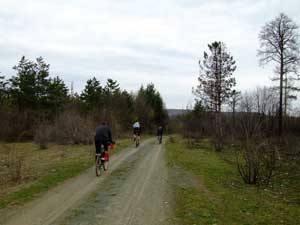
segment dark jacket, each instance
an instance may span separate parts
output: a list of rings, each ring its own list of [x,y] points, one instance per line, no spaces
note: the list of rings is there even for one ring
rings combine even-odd
[[[160,126],[157,130],[157,136],[162,136],[163,134],[163,128],[161,127]]]
[[[110,128],[106,125],[99,125],[96,129],[95,142],[108,143],[106,142],[112,143],[112,137]]]

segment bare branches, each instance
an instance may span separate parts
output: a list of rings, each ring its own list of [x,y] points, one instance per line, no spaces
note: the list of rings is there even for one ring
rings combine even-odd
[[[291,64],[300,64],[300,57],[299,40],[298,27],[289,17],[284,14],[280,14],[276,19],[266,24],[262,29],[259,35],[260,44],[260,48],[258,51],[258,56],[260,57],[260,61],[261,65],[263,65],[273,61],[276,63],[280,63],[282,58],[285,67]]]
[[[279,75],[279,99],[278,134],[281,135],[282,134],[283,114],[283,94],[285,95],[284,102],[285,108],[284,110],[286,114],[287,104],[287,100],[290,95],[289,91],[297,91],[297,88],[289,88],[289,83],[287,74],[293,73],[294,75],[298,75],[298,69],[300,65],[300,46],[298,30],[298,26],[285,14],[281,13],[279,16],[272,21],[266,24],[262,29],[259,35],[260,45],[260,49],[258,50],[258,54],[260,65],[264,65],[273,62],[276,64],[275,71],[274,69],[276,75]]]

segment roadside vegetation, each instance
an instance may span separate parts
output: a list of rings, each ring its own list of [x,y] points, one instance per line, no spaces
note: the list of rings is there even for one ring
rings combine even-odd
[[[48,150],[40,150],[36,144],[30,143],[8,143],[0,145],[0,191],[0,209],[10,206],[22,204],[38,196],[42,193],[68,179],[78,175],[93,166],[95,150],[93,145],[63,145],[51,144]],[[125,149],[132,144],[132,140],[128,139],[123,139],[118,141],[114,150],[110,150],[111,155],[115,154]]]
[[[111,128],[115,140],[129,136],[134,121],[138,119],[142,126],[142,133],[153,133],[160,124],[169,133],[178,134],[167,141],[167,155],[175,197],[176,218],[179,224],[300,224],[300,165],[300,113],[293,102],[299,97],[300,38],[298,26],[286,15],[282,13],[265,24],[258,35],[260,45],[257,54],[260,65],[271,65],[274,69],[273,86],[251,87],[246,91],[236,89],[237,80],[233,76],[239,65],[227,46],[233,46],[217,40],[211,40],[199,61],[198,85],[192,89],[196,102],[184,115],[169,118],[161,95],[152,83],[140,87],[136,94],[122,89],[117,81],[109,78],[103,83],[96,77],[87,80],[85,87],[80,93],[74,92],[73,84],[68,88],[64,81],[55,74],[50,74],[50,66],[42,57],[32,60],[23,56],[14,68],[15,75],[1,74],[0,79],[0,175],[0,208],[23,203],[65,180],[81,173],[93,164],[94,148],[92,144],[96,126],[102,121],[107,121]],[[129,145],[130,140],[120,142],[114,153]]]
[[[300,120],[299,113],[292,102],[297,99],[297,92],[300,91],[298,74],[300,63],[300,38],[298,34],[298,26],[286,15],[281,13],[263,26],[258,36],[260,45],[258,51],[258,60],[261,65],[270,64],[274,67],[274,75],[272,79],[274,86],[265,86],[242,92],[236,89],[236,80],[233,74],[238,66],[225,43],[216,41],[208,44],[208,51],[204,51],[199,61],[199,68],[198,85],[193,89],[196,99],[195,105],[183,115],[171,119],[170,126],[173,132],[181,134],[187,141],[192,148],[197,148],[204,140],[209,139],[214,150],[220,154],[224,154],[230,148],[236,155],[230,161],[243,182],[250,185],[259,186],[272,186],[277,178],[282,183],[286,178],[283,168],[288,167],[286,173],[292,176],[291,182],[298,182],[300,174],[299,167],[294,167],[300,162]],[[292,175],[288,172],[292,170]]]
[[[257,186],[244,183],[238,172],[234,162],[237,152],[229,148],[221,152],[215,151],[213,143],[208,139],[204,139],[195,146],[191,146],[187,139],[177,136],[173,136],[166,142],[168,164],[171,176],[171,184],[173,188],[175,199],[175,210],[176,222],[183,225],[192,224],[253,224],[280,224],[291,225],[300,223],[300,198],[299,194],[300,178],[295,172],[300,169],[300,164],[288,165],[283,165],[278,173],[269,185],[263,185]]]
[[[74,92],[73,82],[69,88],[60,77],[50,73],[50,66],[43,57],[38,57],[34,61],[23,56],[13,68],[15,72],[14,74],[1,74],[0,79],[0,203],[0,209],[11,205],[20,204],[32,199],[41,193],[69,178],[74,177],[93,165],[95,150],[93,145],[96,127],[103,121],[108,123],[112,131],[113,139],[117,141],[117,148],[111,152],[114,154],[129,145],[131,141],[127,138],[131,136],[133,121],[138,120],[142,125],[143,134],[152,133],[158,125],[165,123],[168,118],[162,98],[160,94],[152,83],[140,87],[137,92],[133,93],[121,88],[118,81],[109,78],[103,83],[96,77],[87,80],[84,88],[80,93]]]
[[[15,72],[13,75],[1,74],[0,79],[0,141],[12,142],[29,141],[34,141],[39,145],[41,149],[47,149],[49,143],[68,144],[91,144],[93,141],[95,128],[103,121],[108,122],[115,137],[124,137],[131,131],[132,125],[135,120],[139,120],[142,125],[143,132],[152,132],[158,125],[166,123],[167,115],[162,97],[153,84],[142,85],[136,93],[130,92],[120,87],[118,81],[109,78],[103,83],[96,77],[87,80],[84,89],[79,93],[74,91],[73,84],[69,88],[62,79],[54,74],[50,74],[50,65],[41,56],[35,60],[31,60],[23,56],[17,64],[13,68]]]

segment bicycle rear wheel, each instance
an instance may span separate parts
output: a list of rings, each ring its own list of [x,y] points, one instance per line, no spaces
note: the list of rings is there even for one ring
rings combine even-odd
[[[100,176],[101,174],[101,163],[100,156],[97,156],[96,161],[95,168],[96,176]]]

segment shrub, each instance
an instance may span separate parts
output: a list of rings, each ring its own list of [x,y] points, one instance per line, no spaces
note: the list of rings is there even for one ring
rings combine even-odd
[[[36,130],[34,139],[35,143],[37,143],[39,145],[40,149],[47,149],[48,147],[48,145],[51,140],[51,135],[53,131],[53,127],[45,124],[41,124]]]
[[[86,118],[81,117],[78,113],[71,111],[66,111],[59,117],[54,126],[53,135],[55,141],[62,144],[89,144],[93,143],[94,127],[92,120],[90,120]]]
[[[278,147],[272,144],[268,141],[263,141],[259,142],[252,140],[248,140],[240,145],[241,152],[240,150],[239,155],[237,158],[237,165],[238,171],[242,178],[245,183],[250,184],[268,184],[273,176],[275,170],[277,166],[278,152]]]

